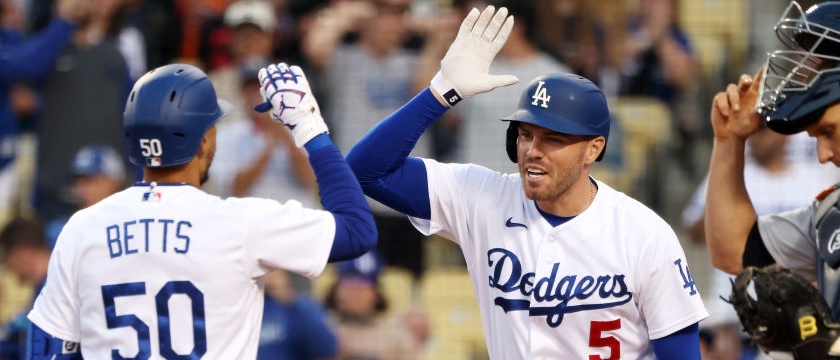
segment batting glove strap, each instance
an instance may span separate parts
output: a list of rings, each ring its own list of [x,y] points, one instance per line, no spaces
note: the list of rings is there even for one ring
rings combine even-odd
[[[308,142],[318,135],[324,133],[328,133],[328,129],[322,117],[318,116],[317,119],[312,119],[308,121],[303,121],[291,131],[296,145],[299,148],[304,146]]]
[[[438,72],[431,81],[431,87],[437,94],[441,96],[450,107],[454,105],[463,100],[464,97],[461,94],[447,79],[445,79],[441,71]]]

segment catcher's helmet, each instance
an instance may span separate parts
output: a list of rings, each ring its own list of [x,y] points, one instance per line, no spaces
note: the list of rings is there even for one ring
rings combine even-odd
[[[518,109],[512,114],[500,120],[510,122],[506,136],[506,150],[510,161],[517,162],[516,150],[518,133],[518,123],[525,122],[565,134],[603,136],[606,140],[609,134],[610,124],[610,116],[606,98],[603,92],[591,81],[578,75],[565,73],[559,73],[540,76],[533,80],[522,95]],[[606,146],[596,160],[600,161],[603,158]]]
[[[837,66],[840,62],[840,2],[833,1],[817,4],[805,11],[794,1],[789,5],[787,10],[774,28],[778,37],[788,49],[769,52],[764,68],[756,110],[772,130],[785,134],[792,134],[802,131],[809,125],[819,120],[826,107],[840,100],[840,89],[836,89],[839,79],[836,75],[840,70]]]
[[[195,155],[206,131],[222,117],[228,114],[233,108],[230,104],[217,98],[212,83],[203,71],[193,66],[185,64],[170,64],[150,71],[137,80],[127,100],[123,124],[123,128],[127,141],[129,161],[134,164],[147,167],[166,167],[188,163]]]

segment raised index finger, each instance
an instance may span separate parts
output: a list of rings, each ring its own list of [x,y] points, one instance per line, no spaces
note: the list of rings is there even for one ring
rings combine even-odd
[[[754,77],[754,83],[752,87],[754,91],[758,92],[761,89],[758,87],[762,86],[762,81],[765,75],[764,66],[760,66],[757,71]]]
[[[738,91],[742,93],[745,92],[751,88],[754,84],[753,78],[746,74],[742,74],[739,79],[738,86]]]

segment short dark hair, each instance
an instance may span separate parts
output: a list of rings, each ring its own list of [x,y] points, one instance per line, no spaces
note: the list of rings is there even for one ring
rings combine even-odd
[[[487,2],[497,8],[504,7],[508,8],[508,13],[516,19],[516,23],[524,25],[526,29],[526,33],[530,39],[532,39],[536,22],[536,5],[534,0],[491,0]]]
[[[40,218],[36,216],[18,216],[9,221],[0,232],[0,249],[4,256],[12,249],[19,246],[26,246],[34,248],[38,248],[49,249],[46,243],[44,224]]]
[[[340,285],[341,279],[337,279],[330,287],[324,300],[324,305],[327,310],[338,312],[337,291]],[[389,309],[389,304],[385,296],[378,283],[371,285],[375,287],[376,297],[374,308],[375,313],[380,314],[385,312]]]

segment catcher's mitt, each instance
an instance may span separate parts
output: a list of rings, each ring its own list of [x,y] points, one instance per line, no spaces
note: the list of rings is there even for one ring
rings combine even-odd
[[[728,300],[734,307],[744,330],[761,349],[772,356],[776,354],[783,358],[791,358],[799,360],[836,359],[827,355],[831,346],[840,333],[840,325],[834,322],[831,311],[824,298],[815,287],[803,277],[786,268],[776,265],[772,265],[764,268],[748,267],[741,272],[732,283],[732,292]],[[754,286],[755,298],[749,293],[750,283]]]

